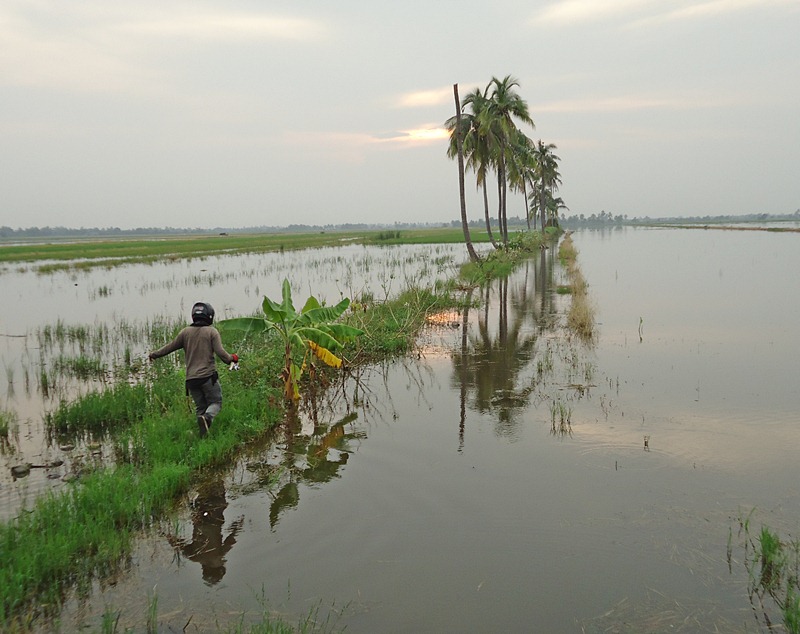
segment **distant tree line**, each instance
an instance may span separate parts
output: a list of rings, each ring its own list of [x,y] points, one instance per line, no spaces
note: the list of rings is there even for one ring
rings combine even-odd
[[[711,224],[734,223],[795,221],[800,220],[800,208],[792,213],[777,214],[761,213],[734,215],[663,217],[651,218],[647,216],[629,218],[627,214],[615,214],[603,211],[586,216],[584,213],[569,216],[562,215],[559,220],[563,227],[572,229],[586,227],[633,225],[674,224],[678,223],[689,224]]]
[[[162,236],[169,235],[247,234],[278,233],[317,233],[325,231],[359,231],[380,230],[389,228],[400,229],[439,227],[446,223],[351,223],[316,225],[292,224],[285,226],[218,227],[212,228],[146,227],[123,229],[116,227],[101,228],[95,227],[72,228],[61,226],[32,227],[15,229],[8,226],[0,226],[0,239],[47,238],[61,238]]]

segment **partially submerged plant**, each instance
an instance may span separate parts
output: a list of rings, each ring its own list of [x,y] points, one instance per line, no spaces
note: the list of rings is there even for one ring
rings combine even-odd
[[[566,269],[567,275],[570,281],[570,291],[572,299],[567,316],[567,323],[570,329],[583,341],[589,343],[593,341],[594,335],[594,310],[587,296],[587,284],[577,264],[577,251],[569,234],[562,241],[559,247],[559,256]]]
[[[7,439],[13,423],[16,421],[15,416],[13,412],[4,409],[0,409],[0,438]]]
[[[343,343],[364,333],[361,329],[335,322],[351,304],[349,298],[345,298],[334,306],[322,306],[314,296],[310,296],[299,313],[293,305],[289,281],[285,279],[282,286],[282,302],[278,304],[265,296],[261,307],[266,317],[246,317],[223,320],[218,324],[221,329],[242,331],[246,334],[274,331],[280,336],[284,346],[284,365],[281,374],[284,385],[284,399],[294,402],[300,398],[299,381],[307,364],[310,353],[327,365],[336,368],[342,367],[342,358],[335,354],[343,347]]]
[[[740,531],[744,536],[744,563],[749,575],[748,594],[757,619],[772,630],[777,616],[782,619],[786,631],[792,634],[800,634],[800,540],[782,540],[777,531],[763,525],[758,535],[751,534],[750,522],[752,511],[746,519],[739,519]],[[729,543],[728,550],[729,566],[731,560],[732,548]]]

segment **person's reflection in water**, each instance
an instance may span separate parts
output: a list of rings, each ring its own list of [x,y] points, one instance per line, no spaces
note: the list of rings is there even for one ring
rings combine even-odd
[[[199,563],[202,568],[202,576],[207,585],[214,585],[222,579],[226,571],[225,567],[226,555],[236,542],[236,535],[242,527],[244,520],[244,515],[231,523],[227,537],[223,539],[224,511],[227,506],[224,484],[221,479],[202,485],[194,502],[192,515],[193,529],[191,541],[171,536],[169,540],[173,547],[189,560]]]

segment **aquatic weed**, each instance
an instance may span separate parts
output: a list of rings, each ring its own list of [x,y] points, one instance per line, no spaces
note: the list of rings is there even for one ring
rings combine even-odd
[[[772,629],[776,618],[774,613],[777,612],[787,631],[793,634],[800,634],[800,540],[782,539],[776,530],[763,524],[756,537],[751,534],[751,520],[754,510],[744,519],[738,518],[739,532],[743,538],[744,564],[748,574],[748,594],[756,619]],[[729,569],[732,561],[732,547],[729,542],[728,549]]]

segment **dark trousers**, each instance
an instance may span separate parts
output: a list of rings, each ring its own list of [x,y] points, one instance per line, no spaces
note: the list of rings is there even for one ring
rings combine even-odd
[[[211,377],[207,380],[199,384],[187,385],[187,389],[195,404],[197,416],[205,415],[210,419],[209,423],[219,414],[222,404],[222,394],[219,380]]]

